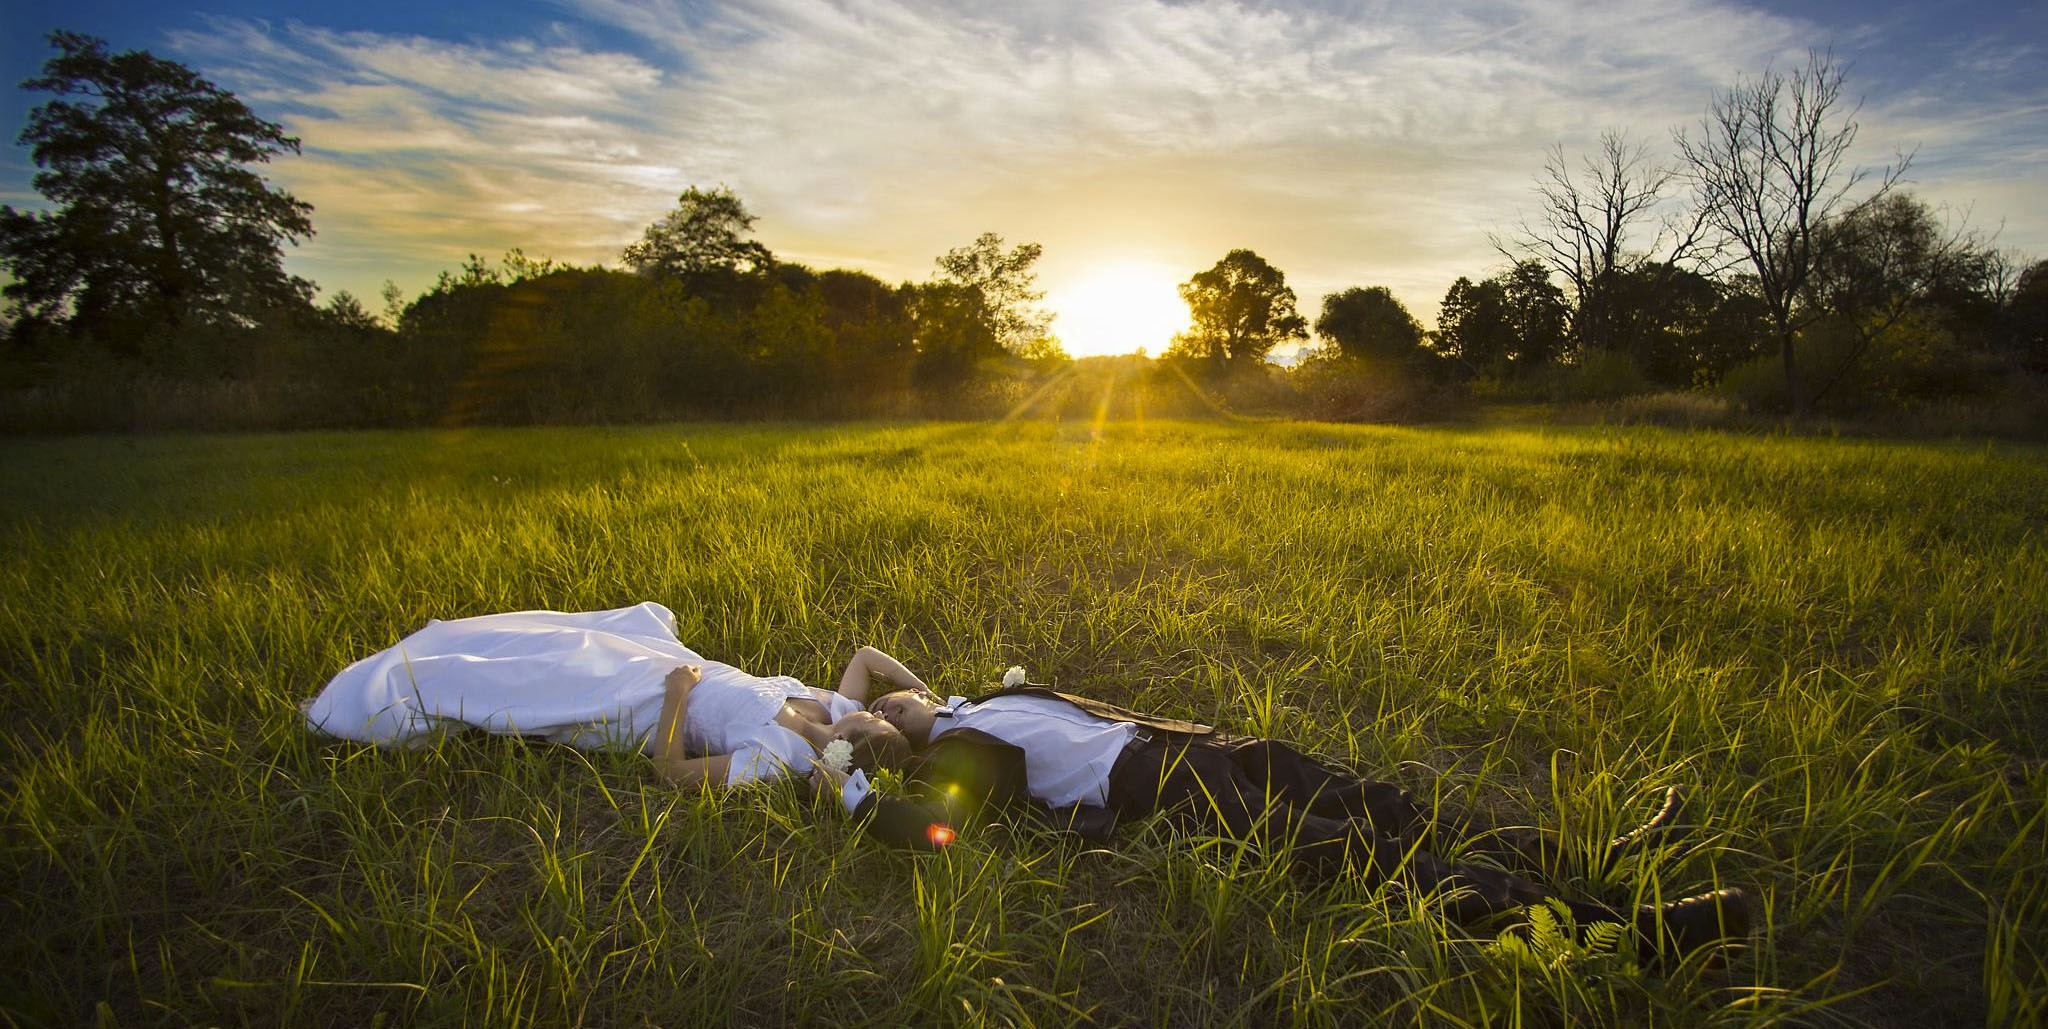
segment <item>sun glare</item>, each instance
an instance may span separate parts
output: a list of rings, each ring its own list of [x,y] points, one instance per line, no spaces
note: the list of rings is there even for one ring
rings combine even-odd
[[[1178,276],[1164,266],[1138,263],[1104,264],[1090,269],[1069,286],[1048,288],[1047,304],[1057,316],[1052,330],[1073,357],[1131,353],[1142,347],[1154,356],[1164,351],[1173,336],[1188,326],[1188,309],[1177,293]]]

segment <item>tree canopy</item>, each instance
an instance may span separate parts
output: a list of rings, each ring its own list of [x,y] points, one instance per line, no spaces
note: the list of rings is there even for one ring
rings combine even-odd
[[[1500,375],[1511,370],[1522,374],[1558,359],[1566,345],[1568,308],[1562,291],[1551,283],[1546,265],[1532,258],[1477,284],[1462,276],[1449,288],[1440,308],[1438,346],[1446,355],[1458,358],[1470,374]]]
[[[1386,286],[1355,287],[1325,296],[1321,314],[1315,324],[1315,332],[1345,356],[1379,359],[1385,361],[1406,361],[1420,355],[1423,338],[1423,328]]]
[[[1002,236],[985,231],[969,246],[951,249],[936,259],[940,276],[935,286],[965,294],[939,304],[949,310],[967,312],[986,320],[985,331],[1001,350],[1021,354],[1049,332],[1051,314],[1037,306],[1045,294],[1035,288],[1036,274],[1033,267],[1043,253],[1040,243],[1024,243],[1005,251]]]
[[[643,238],[625,247],[621,259],[625,264],[642,273],[694,276],[716,273],[740,273],[763,270],[772,265],[775,258],[764,245],[749,238],[756,219],[731,189],[722,185],[709,191],[692,186],[679,195],[676,207],[644,230]]]
[[[268,184],[251,166],[300,149],[300,142],[188,68],[142,51],[110,52],[103,39],[61,30],[48,37],[60,53],[22,87],[56,95],[33,110],[20,137],[39,169],[32,184],[57,207],[33,214],[0,207],[0,259],[17,278],[6,291],[34,319],[70,318],[90,331],[124,321],[167,323],[246,321],[270,306],[306,303],[313,286],[283,271],[281,243],[312,236],[311,206]]]
[[[1296,312],[1296,293],[1285,284],[1285,275],[1250,249],[1234,249],[1210,269],[1198,273],[1179,286],[1180,297],[1190,306],[1191,329],[1176,338],[1168,353],[1205,358],[1216,366],[1257,364],[1279,343],[1307,338],[1307,321]]]

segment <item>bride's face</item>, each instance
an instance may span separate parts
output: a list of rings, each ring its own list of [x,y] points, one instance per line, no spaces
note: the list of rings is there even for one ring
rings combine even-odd
[[[936,705],[928,698],[910,691],[899,691],[888,694],[875,702],[874,713],[897,729],[915,745],[920,746],[928,740],[935,716]]]

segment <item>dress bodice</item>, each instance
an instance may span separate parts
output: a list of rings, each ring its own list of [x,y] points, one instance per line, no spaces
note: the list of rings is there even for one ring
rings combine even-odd
[[[805,773],[815,752],[807,740],[774,720],[789,699],[813,700],[821,704],[832,721],[861,708],[859,703],[841,694],[809,686],[790,676],[756,676],[722,662],[705,662],[702,681],[691,691],[684,727],[685,744],[692,753],[723,754],[731,756],[727,781],[734,783]]]

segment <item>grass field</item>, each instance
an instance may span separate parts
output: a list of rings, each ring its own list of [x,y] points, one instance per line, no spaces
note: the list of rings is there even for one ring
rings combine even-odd
[[[2040,1024],[2048,997],[2048,450],[1596,429],[1401,430],[1288,425],[1017,423],[834,428],[714,427],[0,441],[0,790],[4,790],[0,1006],[15,1025],[931,1023],[1636,1024]],[[1145,826],[1104,850],[1023,828],[922,857],[882,851],[792,788],[682,796],[633,759],[476,736],[393,753],[309,738],[293,707],[341,667],[433,618],[526,608],[596,609],[645,600],[674,608],[684,640],[719,658],[828,685],[856,645],[879,644],[945,691],[970,693],[1016,663],[1063,689],[1295,740],[1464,812],[1598,841],[1640,820],[1664,785],[1691,787],[1695,851],[1598,875],[1563,868],[1555,885],[1617,904],[1740,883],[1765,903],[1761,935],[1725,965],[1640,973],[1610,949],[1552,935],[1516,948],[1442,924],[1425,906],[1346,883],[1301,890],[1266,856]]]

